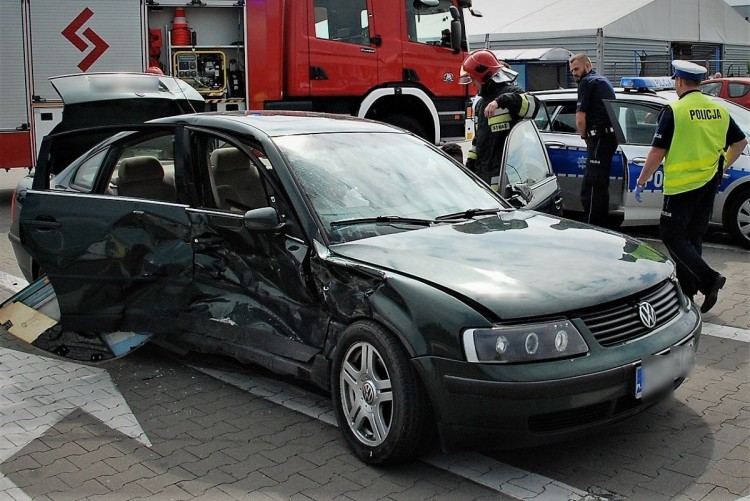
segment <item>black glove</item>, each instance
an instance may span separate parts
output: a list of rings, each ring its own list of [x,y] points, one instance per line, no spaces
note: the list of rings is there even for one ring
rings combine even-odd
[[[474,158],[468,158],[466,161],[466,165],[465,163],[466,168],[475,173],[477,173],[476,166],[476,159]]]
[[[508,95],[504,94],[495,99],[498,105],[499,109],[500,108],[508,109],[510,105],[511,101],[511,100]]]

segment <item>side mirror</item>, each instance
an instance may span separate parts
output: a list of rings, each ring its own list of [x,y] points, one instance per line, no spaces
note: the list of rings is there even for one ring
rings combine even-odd
[[[514,197],[518,197],[523,200],[527,205],[533,198],[533,193],[531,189],[528,185],[519,183],[517,184],[512,184],[510,187]]]
[[[463,36],[461,26],[460,15],[458,10],[455,6],[451,6],[450,11],[452,16],[451,27],[450,26],[451,34],[450,43],[454,54],[458,54],[461,50],[461,44]]]
[[[428,7],[437,7],[439,4],[439,0],[415,0],[414,3],[415,8]]]
[[[253,209],[246,212],[243,217],[244,227],[250,231],[261,232],[278,232],[284,227],[284,223],[280,221],[276,209],[272,207],[262,207],[264,208]]]

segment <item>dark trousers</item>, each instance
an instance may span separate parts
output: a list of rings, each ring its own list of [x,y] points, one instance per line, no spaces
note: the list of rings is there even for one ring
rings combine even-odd
[[[606,225],[609,208],[609,189],[610,169],[613,155],[617,148],[617,138],[612,132],[587,138],[587,157],[585,171],[581,189],[581,200],[584,212],[584,221],[596,225],[602,226]]]
[[[719,274],[702,259],[702,242],[709,223],[718,186],[721,178],[719,173],[713,179],[700,188],[675,195],[665,195],[660,220],[660,235],[676,265],[677,277],[683,292],[691,297],[698,291],[705,293],[709,292]]]

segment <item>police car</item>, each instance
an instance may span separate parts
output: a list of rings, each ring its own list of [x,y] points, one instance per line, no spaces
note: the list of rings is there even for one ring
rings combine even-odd
[[[678,98],[674,90],[674,81],[669,77],[628,77],[621,80],[621,88],[616,89],[616,100],[606,103],[620,144],[612,162],[610,184],[610,214],[619,219],[623,226],[658,225],[662,205],[664,173],[661,166],[649,180],[644,191],[642,204],[637,203],[633,195],[637,178],[648,154],[660,111],[671,101]],[[535,119],[563,193],[563,207],[567,213],[581,212],[580,191],[586,160],[586,145],[577,132],[575,121],[577,89],[534,92],[545,105]],[[750,145],[725,174],[716,198],[711,223],[725,228],[739,243],[750,249]],[[712,97],[724,105],[745,134],[750,136],[750,110],[717,97]]]

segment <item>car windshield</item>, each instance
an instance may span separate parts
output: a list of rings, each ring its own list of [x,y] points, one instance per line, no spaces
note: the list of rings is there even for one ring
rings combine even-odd
[[[501,199],[485,185],[465,173],[455,162],[420,139],[406,134],[384,133],[331,133],[279,137],[274,141],[286,158],[297,181],[312,205],[330,241],[338,243],[384,234],[421,228],[441,222],[434,221],[440,216],[477,209],[508,208]]]

